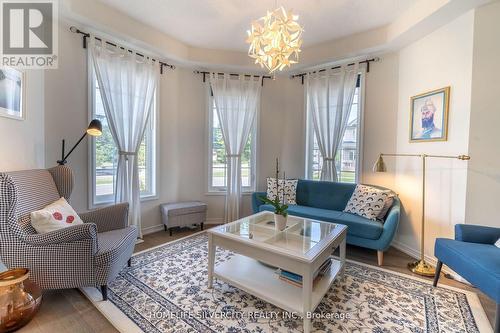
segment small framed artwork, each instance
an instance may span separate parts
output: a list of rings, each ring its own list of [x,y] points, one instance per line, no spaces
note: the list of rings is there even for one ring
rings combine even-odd
[[[16,69],[8,67],[0,67],[0,116],[11,118],[19,120],[24,120],[25,116],[23,101],[24,99],[24,73]]]
[[[410,132],[410,142],[446,141],[448,132],[448,123],[449,101],[450,87],[447,87],[435,90],[411,97]]]

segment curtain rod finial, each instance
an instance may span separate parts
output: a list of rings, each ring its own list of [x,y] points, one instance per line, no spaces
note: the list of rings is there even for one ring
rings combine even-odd
[[[76,26],[71,26],[70,29],[70,31],[74,33],[78,33],[79,32],[78,28],[74,27]]]

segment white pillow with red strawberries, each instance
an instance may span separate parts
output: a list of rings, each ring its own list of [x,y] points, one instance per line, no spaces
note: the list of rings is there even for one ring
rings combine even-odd
[[[60,199],[40,210],[31,213],[31,223],[37,233],[41,234],[68,227],[72,225],[83,224],[82,220],[68,203],[64,197],[61,197]]]

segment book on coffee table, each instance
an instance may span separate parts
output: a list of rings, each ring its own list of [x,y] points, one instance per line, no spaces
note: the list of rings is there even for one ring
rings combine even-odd
[[[279,279],[283,281],[291,284],[298,287],[302,287],[302,276],[298,274],[284,270],[278,268],[277,273]],[[314,279],[313,284],[317,282],[321,277],[323,275],[330,269],[332,262],[330,257],[318,268],[314,275]]]

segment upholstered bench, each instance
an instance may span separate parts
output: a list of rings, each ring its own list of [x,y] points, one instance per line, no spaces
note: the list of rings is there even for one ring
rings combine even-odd
[[[162,222],[164,225],[165,231],[169,231],[172,236],[172,228],[177,227],[181,227],[199,224],[202,231],[206,216],[207,206],[205,203],[196,201],[187,202],[167,203],[160,206],[162,217]]]

